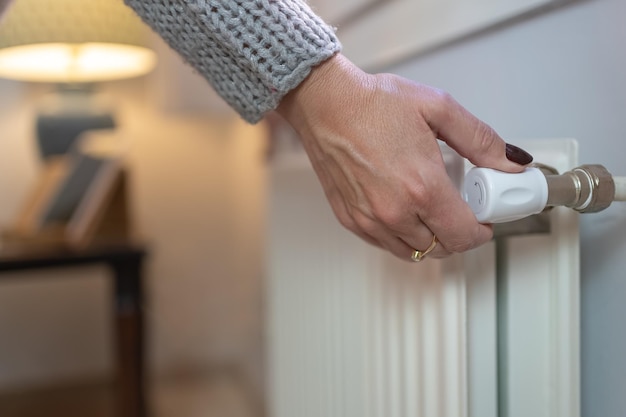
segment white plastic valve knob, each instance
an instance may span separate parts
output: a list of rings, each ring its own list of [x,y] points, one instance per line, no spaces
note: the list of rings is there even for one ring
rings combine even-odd
[[[544,174],[537,168],[527,168],[521,173],[507,173],[488,168],[475,167],[469,170],[466,175],[463,190],[463,197],[475,214],[477,219],[481,223],[500,223],[514,221],[543,211],[546,205],[548,197],[548,185]]]

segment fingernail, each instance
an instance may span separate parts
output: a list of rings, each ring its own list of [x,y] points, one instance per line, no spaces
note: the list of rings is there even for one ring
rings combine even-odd
[[[516,146],[506,143],[506,155],[507,159],[518,164],[523,165],[527,165],[533,161],[533,157],[529,153],[522,149]]]

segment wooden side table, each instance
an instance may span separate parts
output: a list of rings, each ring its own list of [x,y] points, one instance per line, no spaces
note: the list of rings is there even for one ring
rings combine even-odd
[[[148,250],[143,246],[129,243],[109,245],[100,245],[78,250],[63,248],[9,248],[0,250],[0,280],[8,278],[1,273],[12,271],[22,271],[96,264],[103,264],[109,267],[113,284],[115,344],[117,414],[121,417],[147,417],[144,374],[144,327],[142,277],[142,266]]]

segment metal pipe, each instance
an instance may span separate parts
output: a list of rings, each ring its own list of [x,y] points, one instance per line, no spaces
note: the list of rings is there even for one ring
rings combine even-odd
[[[615,185],[615,194],[614,201],[626,201],[626,177],[613,177]]]

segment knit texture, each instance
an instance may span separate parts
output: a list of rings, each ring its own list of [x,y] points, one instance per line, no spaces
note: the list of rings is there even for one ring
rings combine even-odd
[[[209,81],[218,93],[246,120],[252,123],[259,121],[265,113],[276,108],[284,96],[303,81],[314,66],[329,58],[342,48],[331,28],[315,15],[303,0],[125,0],[158,34],[192,66]]]

